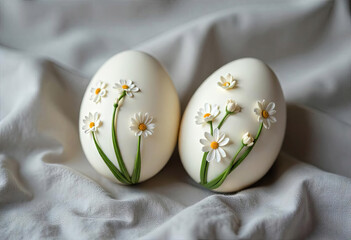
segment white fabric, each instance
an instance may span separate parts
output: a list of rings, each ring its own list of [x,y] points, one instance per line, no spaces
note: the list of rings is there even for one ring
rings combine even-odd
[[[200,238],[243,239],[351,239],[351,27],[349,2],[345,1],[111,1],[30,1],[4,0],[0,6],[0,227],[0,239],[40,239],[44,238],[63,239],[196,239]],[[227,62],[243,57],[256,57],[268,63],[279,77],[288,103],[288,123],[283,147],[276,163],[265,177],[249,188],[233,194],[216,194],[200,187],[188,177],[181,165],[177,150],[163,171],[151,180],[133,187],[119,186],[99,176],[87,161],[82,152],[78,136],[78,115],[81,98],[92,75],[111,56],[125,49],[138,49],[154,55],[168,70],[178,91],[183,110],[195,90],[208,75]]]

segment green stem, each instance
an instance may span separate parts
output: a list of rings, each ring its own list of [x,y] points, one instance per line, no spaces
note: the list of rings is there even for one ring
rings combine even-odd
[[[262,131],[263,123],[261,123],[258,131],[255,138],[255,144],[252,146],[247,148],[246,150],[240,157],[236,162],[235,160],[236,158],[243,148],[244,147],[243,143],[233,158],[231,163],[228,168],[225,169],[224,172],[214,179],[208,183],[204,185],[206,187],[210,189],[215,189],[219,187],[224,181],[228,175],[240,165],[245,159],[251,151],[259,138]]]
[[[138,142],[138,146],[137,153],[135,161],[134,168],[132,176],[132,183],[135,184],[139,182],[141,169],[141,157],[140,150],[141,140],[141,136],[139,136]]]
[[[235,162],[235,158],[236,159],[238,155],[244,147],[244,146],[242,143],[241,145],[232,159],[231,163],[229,165],[224,171],[224,172],[214,179],[205,185],[205,187],[213,189],[216,188],[218,188],[214,186],[220,186],[229,174],[231,169],[231,168]]]
[[[111,129],[112,133],[112,139],[115,153],[117,160],[119,166],[121,171],[125,177],[128,181],[131,181],[129,174],[124,162],[121,154],[120,151],[117,138],[115,127],[115,121],[116,113],[118,106],[120,100],[126,95],[125,90],[118,99],[116,103],[114,104],[114,108],[112,120],[112,125]]]
[[[224,122],[228,117],[231,113],[230,112],[226,112],[225,116],[223,117],[217,128],[220,129]]]
[[[202,184],[206,184],[207,180],[208,163],[206,159],[208,154],[208,152],[205,152],[203,155],[200,171],[200,183]]]
[[[92,132],[94,142],[97,149],[100,155],[101,156],[105,163],[116,178],[116,179],[122,183],[126,184],[130,184],[131,182],[126,179],[123,175],[116,167],[108,158],[100,147],[96,139],[94,131],[93,134]]]
[[[208,153],[209,152],[205,152],[203,155],[203,156],[200,169],[200,182],[201,184],[205,184],[207,183],[207,179],[208,165],[209,164],[207,160],[206,160]],[[207,122],[210,124],[210,130],[212,136],[213,134],[213,126],[212,121]]]
[[[255,138],[255,143],[257,141],[261,133],[263,125],[263,123],[261,123],[259,129]]]
[[[247,149],[243,154],[235,163],[231,168],[230,172],[231,172],[237,167],[241,164],[241,163],[248,155],[251,151],[255,145],[260,136],[260,135],[262,131],[263,123],[261,123],[258,131],[255,138],[255,144]]]
[[[235,163],[231,168],[229,173],[230,173],[240,165],[250,152],[253,148],[253,146],[250,147],[246,149],[246,150],[241,156]]]

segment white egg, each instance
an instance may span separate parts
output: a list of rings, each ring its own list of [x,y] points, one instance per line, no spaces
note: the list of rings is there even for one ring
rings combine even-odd
[[[83,150],[89,162],[99,173],[108,178],[120,183],[107,165],[98,150],[98,146],[106,157],[117,169],[124,176],[124,180],[128,178],[127,173],[131,184],[133,176],[138,174],[134,167],[138,165],[137,157],[139,137],[140,132],[140,178],[136,177],[132,183],[145,181],[159,172],[165,165],[169,159],[176,145],[180,116],[180,108],[178,96],[169,75],[157,60],[147,54],[136,51],[127,51],[116,55],[107,61],[97,72],[88,86],[82,101],[80,112],[79,127],[80,137]],[[115,149],[114,144],[113,127],[114,125],[120,155],[126,168],[122,169],[117,160],[118,153]],[[127,94],[120,99],[116,112],[115,121],[112,125],[116,100],[122,95],[124,90]],[[131,120],[137,113],[141,113],[142,119]],[[100,123],[93,118],[96,112]],[[93,116],[90,120],[89,113]],[[94,136],[96,140],[95,145]]]
[[[182,119],[179,138],[179,152],[184,167],[188,173],[194,180],[210,189],[220,192],[231,192],[239,190],[252,184],[265,175],[274,162],[280,150],[284,136],[286,124],[286,106],[281,88],[278,79],[269,67],[259,60],[250,58],[245,58],[228,63],[209,76],[194,94],[187,106]],[[214,112],[204,120],[204,116],[209,112],[204,109],[205,103],[212,104],[212,109],[216,103],[219,107],[220,114],[212,121],[213,129],[217,128],[226,113],[226,105],[227,99],[232,99],[241,107],[241,111],[234,114],[230,114],[219,130],[229,141],[221,139],[211,139],[211,136],[207,136],[207,140],[199,140],[206,139],[204,133],[211,133],[209,121],[202,124],[196,124],[195,117],[199,115],[198,121],[210,120]],[[250,145],[250,138],[243,139],[243,135],[248,131],[254,139],[260,128],[259,115],[266,125],[270,123],[269,130],[263,126],[259,136],[252,146],[244,146],[235,159],[235,153],[241,149],[243,142]],[[236,80],[235,88],[223,89],[229,80]],[[255,114],[254,109],[259,107],[257,102],[265,100],[263,108],[266,112],[259,110]],[[207,178],[205,178],[206,172],[200,170],[208,157],[208,165]],[[229,174],[224,178],[222,184],[218,181],[227,169]],[[208,154],[203,161],[203,155],[207,150]],[[239,159],[243,159],[240,164],[235,164]],[[221,75],[224,85],[220,87],[218,83],[222,84]],[[242,154],[248,152],[247,158]],[[200,179],[200,171],[203,177]],[[204,110],[198,113],[201,108]],[[235,168],[229,166],[237,166]]]

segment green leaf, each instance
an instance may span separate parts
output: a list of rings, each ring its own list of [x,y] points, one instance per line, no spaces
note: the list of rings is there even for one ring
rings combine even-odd
[[[141,136],[139,136],[138,141],[138,146],[137,153],[135,161],[134,168],[132,176],[132,183],[134,184],[138,183],[140,178],[141,164],[141,157],[140,150],[141,140]]]
[[[121,96],[118,101],[115,105],[113,114],[111,132],[112,130],[112,138],[114,149],[118,164],[124,177],[129,181],[131,181],[129,174],[124,162],[121,154],[120,151],[116,134],[115,127],[115,117],[118,105],[118,103],[121,98]],[[123,94],[122,95],[123,97]]]
[[[126,184],[130,184],[131,182],[126,179],[122,174],[116,167],[108,158],[100,147],[96,140],[95,133],[92,133],[94,142],[97,149],[100,155],[104,161],[105,163],[116,178],[116,179],[122,183]]]
[[[208,163],[206,159],[208,154],[208,152],[205,152],[203,155],[200,171],[200,183],[202,184],[206,184],[207,180]]]

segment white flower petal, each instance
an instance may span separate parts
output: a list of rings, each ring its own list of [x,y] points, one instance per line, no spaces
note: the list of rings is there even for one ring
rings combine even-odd
[[[102,89],[100,93],[99,92],[100,96],[105,96],[107,92],[107,90],[106,89]]]
[[[140,114],[142,113],[138,112],[140,113],[136,113],[135,116],[136,119],[139,124],[141,123],[141,118]]]
[[[147,124],[147,123],[149,119],[149,117],[148,113],[145,113],[144,116],[143,123],[146,124]]]
[[[94,118],[94,122],[96,122],[99,118],[99,114],[96,112],[95,111]]]
[[[148,121],[147,121],[144,123],[148,125],[152,123],[153,119],[153,117],[149,116]]]
[[[205,132],[204,135],[206,139],[210,142],[213,142],[214,140],[213,136],[208,132]]]
[[[263,102],[259,101],[257,103],[259,107],[260,110],[261,108],[261,112],[264,108],[263,104],[264,106],[264,101],[266,100],[261,101]]]
[[[209,146],[203,146],[202,148],[202,152],[209,152],[211,149],[211,147]]]
[[[261,109],[257,108],[255,108],[254,111],[257,115],[261,115],[261,111],[262,113]]]
[[[213,132],[213,136],[216,141],[219,139],[219,132],[218,128],[215,128]]]
[[[267,129],[271,128],[270,127],[270,125],[269,121],[266,120],[268,119],[264,119],[263,122],[263,126]]]
[[[274,123],[278,120],[273,116],[270,116],[269,118],[272,123]]]
[[[222,83],[223,85],[226,81],[226,80],[223,76],[220,76],[220,80]]]
[[[226,155],[225,151],[221,148],[219,146],[218,151],[223,159],[224,157],[225,159]]]
[[[277,112],[275,110],[271,110],[269,111],[268,112],[268,113],[270,116],[275,114]]]
[[[141,123],[144,123],[145,125],[145,120],[147,116],[146,114],[142,114],[140,111],[139,116],[140,114],[140,119]]]
[[[238,81],[234,80],[230,83],[229,88],[234,88],[237,82]]]
[[[221,160],[221,156],[217,148],[215,151],[214,149],[215,154],[215,158],[217,162],[220,162]]]
[[[138,121],[134,118],[131,118],[131,121],[132,125],[138,125],[139,123],[140,122],[136,122]]]
[[[220,143],[219,141],[219,145],[220,147],[224,146],[228,144],[230,140],[229,138],[227,138],[223,139]]]
[[[210,145],[210,142],[208,140],[204,139],[200,139],[200,143],[204,145]]]
[[[274,110],[275,106],[275,103],[273,102],[271,102],[267,105],[266,110],[268,112],[272,110]]]
[[[135,87],[130,90],[133,92],[137,92],[141,89],[137,88],[139,87]]]
[[[210,162],[214,160],[215,158],[215,151],[212,149],[211,149],[208,154],[206,158],[207,161]]]
[[[151,136],[153,132],[147,129],[144,131],[148,136]]]
[[[222,140],[223,142],[224,137],[225,139],[225,134],[222,132],[221,132],[218,139],[216,140],[219,144]]]

